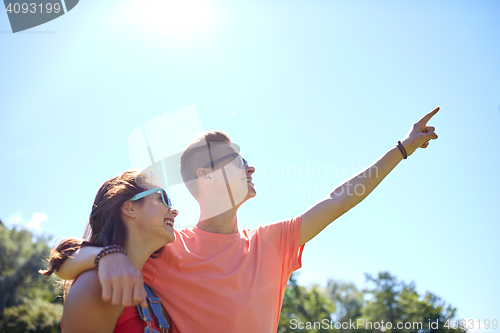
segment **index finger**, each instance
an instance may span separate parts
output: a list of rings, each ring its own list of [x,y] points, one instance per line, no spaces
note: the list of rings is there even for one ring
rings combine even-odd
[[[134,304],[140,303],[143,304],[148,304],[146,303],[142,303],[147,295],[147,294],[145,291],[144,284],[139,282],[135,284],[133,290],[133,300]],[[146,306],[141,306],[144,307]]]
[[[148,308],[148,304],[146,299],[144,299],[146,298],[142,299],[140,303],[139,302],[140,307],[144,308]]]
[[[426,125],[427,122],[439,111],[440,107],[436,107],[436,108],[427,114],[422,118],[420,119],[418,123],[425,125]]]

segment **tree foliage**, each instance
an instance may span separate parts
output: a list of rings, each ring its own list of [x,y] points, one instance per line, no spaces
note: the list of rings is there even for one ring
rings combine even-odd
[[[3,224],[0,224],[0,333],[7,332],[60,332],[59,323],[62,312],[62,301],[58,296],[60,291],[53,278],[45,278],[37,271],[47,267],[42,259],[50,257],[50,249],[45,238],[41,237],[36,237],[26,229],[19,230],[6,228]]]
[[[298,322],[310,322],[317,321],[318,318],[325,319],[329,319],[332,312],[335,311],[335,306],[328,298],[325,290],[315,284],[309,289],[298,285],[293,275],[289,281],[285,291],[281,313],[278,332],[304,332],[298,328],[294,329],[290,327],[290,323],[293,319]],[[321,327],[307,331],[312,333],[329,332]]]
[[[347,322],[350,320],[361,317],[361,310],[364,304],[364,293],[356,287],[356,285],[350,282],[346,282],[333,280],[329,280],[327,284],[327,292],[328,296],[334,303],[336,307],[336,311],[332,316],[335,321],[342,322]]]
[[[376,278],[366,274],[367,287],[359,290],[353,283],[333,280],[328,281],[325,289],[315,286],[308,289],[297,285],[296,279],[292,276],[285,294],[278,332],[328,332],[349,333],[353,332],[364,333],[421,333],[434,332],[463,333],[461,328],[444,328],[446,322],[454,318],[456,309],[430,292],[420,295],[416,291],[414,283],[406,284],[387,272],[380,272]]]

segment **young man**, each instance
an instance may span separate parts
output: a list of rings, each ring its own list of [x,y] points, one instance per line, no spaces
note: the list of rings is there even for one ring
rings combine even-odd
[[[363,200],[389,173],[402,159],[411,155],[418,147],[427,148],[430,139],[437,139],[434,128],[425,124],[438,112],[437,108],[415,123],[403,141],[388,151],[376,162],[332,191],[329,195],[296,218],[259,227],[253,230],[239,230],[237,222],[237,209],[247,200],[256,195],[252,179],[255,168],[247,163],[234,149],[229,138],[225,133],[214,131],[204,133],[191,143],[181,157],[181,172],[185,183],[200,205],[200,219],[195,227],[176,231],[176,241],[165,247],[159,259],[149,259],[143,271],[144,281],[154,289],[173,320],[173,332],[277,332],[278,324],[283,295],[288,280],[292,272],[301,266],[301,256],[304,244],[313,238],[329,224]],[[124,255],[118,253],[104,256],[99,263],[99,275],[102,286],[103,299],[114,304],[129,305],[140,302],[143,298],[142,276]],[[73,278],[84,270],[93,268],[93,261],[100,248],[84,248],[77,252],[59,270],[58,275],[63,278]],[[360,186],[364,191],[354,191]]]

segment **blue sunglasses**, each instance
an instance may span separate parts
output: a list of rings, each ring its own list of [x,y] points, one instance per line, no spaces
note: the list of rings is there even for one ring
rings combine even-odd
[[[148,190],[137,194],[130,199],[128,200],[131,201],[135,201],[145,197],[151,194],[160,192],[161,194],[162,200],[166,207],[170,209],[172,205],[171,201],[164,189],[160,188],[156,188],[154,189]]]

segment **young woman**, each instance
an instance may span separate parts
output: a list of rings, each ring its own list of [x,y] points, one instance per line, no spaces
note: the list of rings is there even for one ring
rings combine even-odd
[[[59,268],[69,254],[84,246],[105,247],[96,258],[96,268],[101,257],[112,252],[125,252],[139,272],[148,258],[159,254],[163,246],[174,241],[173,223],[178,211],[172,207],[166,192],[149,181],[148,177],[135,171],[129,171],[107,181],[99,189],[95,199],[87,228],[83,240],[69,239],[61,242],[53,252],[48,270],[41,274],[49,275]],[[101,287],[96,269],[82,273],[74,282],[65,299],[62,325],[64,333],[78,333],[145,332],[145,328],[149,327],[159,332],[168,332],[157,327],[154,319],[149,323],[143,320],[136,306],[126,307],[116,306],[103,302]]]

